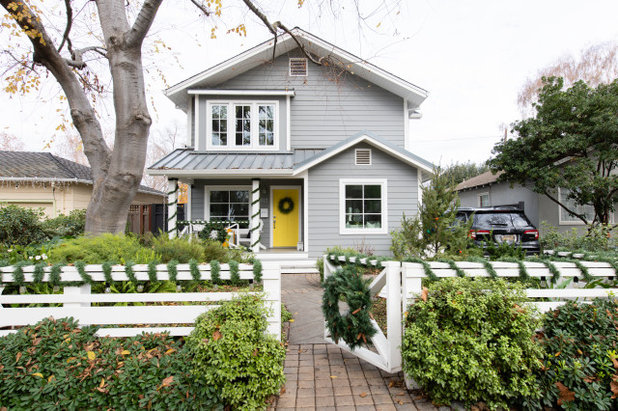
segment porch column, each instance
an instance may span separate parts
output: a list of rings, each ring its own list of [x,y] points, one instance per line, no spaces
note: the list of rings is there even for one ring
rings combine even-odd
[[[177,235],[177,215],[178,193],[178,180],[171,177],[168,181],[168,185],[167,220],[167,231],[170,238],[175,238]]]
[[[251,243],[250,248],[252,252],[259,252],[261,247],[263,247],[261,243],[261,229],[260,206],[260,179],[252,179],[251,204],[251,211],[252,211],[250,219],[250,239]]]

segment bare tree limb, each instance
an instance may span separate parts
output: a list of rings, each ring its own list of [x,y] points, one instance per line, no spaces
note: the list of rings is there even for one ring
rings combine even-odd
[[[196,0],[190,0],[198,9],[208,17],[211,13],[205,6]]]
[[[128,48],[142,43],[152,24],[162,0],[146,0],[142,6],[133,25],[125,37]]]
[[[61,52],[65,42],[68,40],[69,48],[71,47],[69,36],[72,27],[73,19],[73,13],[72,8],[70,2],[72,0],[65,0],[65,4],[67,15],[67,22],[65,30],[60,44],[58,47],[58,52]]]
[[[549,199],[557,204],[561,207],[565,209],[567,212],[583,221],[585,223],[584,224],[588,225],[588,222],[584,215],[582,214],[577,213],[569,208],[561,202],[551,195],[549,193],[547,190],[542,191]]]

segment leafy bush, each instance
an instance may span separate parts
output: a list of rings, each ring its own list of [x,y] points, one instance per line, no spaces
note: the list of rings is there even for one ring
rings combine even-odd
[[[210,262],[215,260],[223,264],[228,263],[233,260],[244,263],[249,261],[250,256],[241,249],[233,249],[224,247],[219,241],[210,239],[212,240],[205,240],[204,244],[203,259],[204,262]]]
[[[76,237],[84,234],[84,230],[86,217],[86,209],[80,209],[78,210],[73,210],[67,215],[61,214],[55,218],[44,220],[41,224],[42,229],[49,238],[58,237]]]
[[[539,385],[533,374],[541,365],[542,351],[540,346],[533,341],[534,331],[538,324],[529,308],[521,305],[525,298],[520,286],[500,280],[474,280],[466,278],[440,280],[431,284],[421,300],[410,306],[407,318],[402,351],[405,372],[419,384],[436,403],[448,403],[459,401],[469,405],[483,400],[491,409],[503,408],[526,397],[539,398]]]
[[[219,392],[222,399],[233,409],[245,409],[252,410],[265,408],[265,401],[271,395],[277,394],[285,381],[283,370],[283,361],[285,357],[285,350],[281,343],[271,336],[265,334],[267,326],[266,310],[261,299],[253,294],[225,302],[218,308],[201,315],[197,320],[195,329],[187,339],[187,344],[194,359],[194,371],[196,375]]]
[[[540,341],[546,352],[543,364],[543,369],[539,374],[543,396],[537,408],[561,406],[566,409],[589,410],[618,410],[618,299],[597,299],[591,304],[581,304],[571,301],[552,312],[547,313],[544,320],[544,336]]]
[[[39,220],[44,216],[42,209],[36,209],[21,207],[14,205],[0,206],[0,243],[6,246],[19,245],[25,246],[31,244],[40,242],[46,240],[46,235],[42,228]]]
[[[71,318],[58,320],[46,319],[36,325],[23,328],[17,333],[0,338],[0,405],[12,409],[136,409],[141,408],[190,410],[214,408],[220,402],[214,388],[195,379],[187,366],[191,359],[186,349],[177,341],[164,334],[146,334],[128,339],[102,338],[95,337],[96,327],[78,328],[76,322]]]
[[[120,264],[130,261],[134,263],[148,263],[152,261],[159,262],[161,258],[154,250],[143,247],[135,237],[131,236],[108,234],[104,234],[94,237],[82,237],[69,240],[50,250],[48,254],[50,263],[73,263],[77,261],[83,261],[89,264],[100,264],[107,261],[116,264]]]
[[[569,232],[561,232],[555,227],[543,222],[543,233],[540,237],[540,243],[542,248],[548,250],[588,251],[590,252],[607,251],[618,249],[618,242],[616,228],[608,225],[598,225],[584,232],[580,231],[576,228],[572,228]]]
[[[197,261],[202,261],[204,248],[199,240],[190,241],[185,237],[170,238],[166,235],[160,235],[152,238],[152,248],[157,255],[161,257],[161,262],[166,263],[172,260],[176,260],[180,263],[188,263],[191,259],[195,259]]]
[[[495,261],[506,258],[521,260],[525,260],[526,253],[521,247],[514,244],[510,244],[506,243],[497,244],[492,241],[487,243],[485,248],[480,250],[483,253],[488,255],[490,260],[494,260]]]

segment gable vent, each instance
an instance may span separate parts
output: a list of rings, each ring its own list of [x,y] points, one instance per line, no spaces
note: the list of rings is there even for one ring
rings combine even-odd
[[[307,58],[289,58],[289,72],[290,76],[307,76]]]
[[[355,152],[355,164],[358,165],[371,165],[371,158],[372,154],[371,149],[356,149]]]

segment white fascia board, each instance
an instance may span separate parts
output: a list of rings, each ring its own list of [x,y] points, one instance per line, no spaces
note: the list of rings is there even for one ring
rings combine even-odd
[[[182,177],[201,178],[213,176],[219,177],[232,176],[244,176],[248,177],[257,176],[293,176],[292,170],[288,169],[284,170],[245,169],[202,170],[183,170],[163,169],[159,170],[147,169],[146,171],[148,175],[178,177]]]
[[[0,181],[13,182],[22,182],[41,183],[45,182],[54,183],[77,183],[88,184],[92,185],[94,181],[90,180],[73,178],[59,178],[37,177],[0,177]]]
[[[309,163],[295,170],[294,171],[293,175],[297,175],[305,171],[322,162],[327,160],[340,153],[360,143],[365,142],[381,150],[407,164],[423,170],[433,175],[433,171],[422,163],[418,163],[385,145],[375,140],[369,136],[363,135],[353,140],[324,156],[320,157]]]
[[[188,90],[188,94],[193,95],[221,95],[240,96],[238,95],[247,96],[295,96],[295,90],[241,90],[219,89],[192,89]]]

